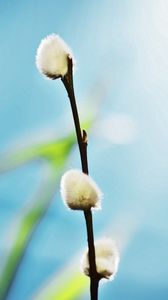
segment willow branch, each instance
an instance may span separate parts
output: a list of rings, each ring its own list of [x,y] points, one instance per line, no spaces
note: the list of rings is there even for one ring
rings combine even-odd
[[[77,106],[75,97],[73,84],[72,63],[72,59],[68,57],[68,72],[63,78],[62,76],[62,81],[67,91],[71,106],[72,113],[76,132],[77,139],[80,155],[82,170],[85,174],[89,174],[88,166],[87,151],[87,133],[83,129],[83,133],[81,130]],[[86,223],[87,234],[88,248],[89,259],[90,285],[91,300],[97,300],[98,298],[98,291],[99,277],[96,269],[95,252],[94,242],[93,225],[92,214],[91,209],[84,211],[84,215]]]

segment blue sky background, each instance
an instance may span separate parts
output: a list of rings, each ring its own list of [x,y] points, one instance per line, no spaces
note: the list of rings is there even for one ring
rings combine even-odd
[[[1,154],[32,136],[44,138],[52,132],[61,136],[69,125],[73,128],[70,117],[70,112],[66,94],[60,81],[55,82],[44,79],[38,72],[35,65],[35,54],[41,39],[52,32],[57,33],[65,39],[72,49],[77,61],[76,71],[74,76],[75,88],[80,108],[90,94],[89,101],[103,89],[103,97],[97,121],[89,137],[88,154],[91,174],[102,188],[104,195],[102,211],[94,214],[95,231],[97,238],[106,231],[113,232],[121,244],[121,260],[118,275],[114,281],[102,286],[100,290],[100,299],[110,299],[121,300],[125,299],[164,300],[168,299],[167,271],[168,235],[167,229],[168,193],[167,185],[168,179],[168,83],[168,1],[146,0],[139,1],[127,0],[79,1],[75,0],[21,1],[0,1],[0,144]],[[81,214],[67,211],[61,201],[58,192],[47,214],[40,224],[26,252],[10,294],[7,300],[28,300],[47,279],[66,265],[72,257],[86,246],[86,242],[84,221]],[[4,174],[0,180],[0,230],[1,236],[5,235],[6,229],[15,216],[32,196],[41,177],[42,167],[40,163],[36,162]],[[66,168],[79,167],[78,151],[75,149]],[[3,253],[3,245],[0,238],[0,253]],[[86,293],[80,300],[89,299]]]

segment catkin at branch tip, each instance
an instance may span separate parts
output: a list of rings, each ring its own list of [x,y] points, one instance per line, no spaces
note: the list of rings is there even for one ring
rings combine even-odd
[[[71,50],[61,37],[55,34],[51,34],[42,40],[37,50],[36,57],[36,65],[38,69],[41,73],[49,78],[54,79],[65,76],[68,70],[68,57],[71,57],[74,64],[74,60],[73,55]]]

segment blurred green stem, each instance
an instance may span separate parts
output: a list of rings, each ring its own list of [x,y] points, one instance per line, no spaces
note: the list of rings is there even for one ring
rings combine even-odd
[[[44,176],[37,192],[29,203],[25,205],[6,230],[6,241],[7,249],[4,254],[3,264],[0,269],[0,300],[4,300],[8,299],[8,295],[12,293],[11,288],[15,279],[16,274],[24,256],[26,248],[30,242],[39,223],[44,216],[55,194],[56,189],[65,164],[72,148],[74,144],[74,136],[70,135],[62,139],[28,147],[8,156],[3,160],[5,164],[0,164],[0,171],[2,172],[31,161],[39,159],[43,159],[45,162]]]
[[[79,149],[80,155],[81,160],[82,170],[85,174],[89,173],[88,169],[87,150],[87,135],[85,131],[82,132],[81,129],[76,101],[74,91],[73,83],[72,64],[72,59],[68,57],[68,71],[66,75],[62,78],[62,81],[67,91],[71,106],[74,122]],[[97,300],[98,298],[98,291],[99,277],[96,269],[95,254],[94,240],[93,227],[92,214],[91,209],[84,211],[84,215],[86,223],[88,244],[90,275],[90,286],[91,300]]]

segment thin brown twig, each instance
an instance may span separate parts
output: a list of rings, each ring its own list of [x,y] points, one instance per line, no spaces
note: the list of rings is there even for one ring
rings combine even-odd
[[[69,56],[68,59],[68,70],[67,74],[63,77],[62,76],[62,81],[67,91],[71,106],[74,123],[76,132],[77,140],[79,148],[80,156],[81,160],[82,170],[85,174],[89,174],[88,166],[87,151],[87,134],[85,130],[81,131],[81,129],[78,112],[75,96],[74,91],[73,83],[72,64],[72,60]],[[98,287],[100,278],[97,272],[96,268],[95,253],[94,240],[93,225],[92,214],[91,209],[84,211],[84,215],[86,223],[87,234],[88,248],[89,260],[90,292],[91,296],[91,300],[97,300],[98,298]]]

